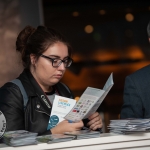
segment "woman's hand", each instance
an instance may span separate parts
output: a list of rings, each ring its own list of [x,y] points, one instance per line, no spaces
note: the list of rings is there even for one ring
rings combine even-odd
[[[74,131],[81,130],[81,129],[83,126],[84,125],[82,121],[75,123],[70,123],[66,120],[63,121],[58,124],[58,125],[51,129],[51,133],[54,134],[63,134],[65,132],[69,132]]]
[[[99,113],[97,112],[95,112],[95,113],[91,115],[88,119],[90,120],[87,124],[88,127],[92,130],[97,130],[98,128],[102,128],[103,125],[101,117]]]

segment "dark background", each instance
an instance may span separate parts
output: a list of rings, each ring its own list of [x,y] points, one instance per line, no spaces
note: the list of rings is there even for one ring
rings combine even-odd
[[[150,2],[146,2],[138,1],[134,2],[114,1],[109,1],[91,0],[93,1],[85,0],[76,1],[66,0],[43,0],[44,23],[45,25],[56,29],[63,33],[71,44],[74,50],[73,55],[74,62],[70,69],[67,70],[65,75],[62,81],[70,87],[73,92],[75,96],[80,96],[86,88],[88,86],[102,89],[109,76],[113,71],[114,85],[103,102],[100,108],[101,113],[103,117],[104,123],[104,131],[108,133],[107,126],[111,119],[118,119],[123,101],[123,92],[125,77],[135,71],[149,64],[150,56],[150,46],[148,42],[147,29],[148,22],[150,21]],[[92,33],[86,33],[84,29],[86,25],[92,25],[94,29]],[[132,14],[134,18],[132,21],[127,21],[125,17],[128,13]],[[74,17],[72,12],[78,12],[78,16]]]

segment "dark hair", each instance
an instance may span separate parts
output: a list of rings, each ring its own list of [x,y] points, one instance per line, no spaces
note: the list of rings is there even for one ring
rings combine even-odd
[[[30,54],[34,54],[37,56],[37,60],[41,54],[49,48],[47,47],[49,47],[55,43],[60,42],[64,43],[68,48],[68,53],[71,58],[71,53],[72,49],[70,45],[66,40],[63,35],[54,29],[43,26],[38,26],[37,29],[30,26],[26,26],[19,34],[17,38],[16,45],[16,50],[20,52],[22,57],[23,66],[26,68],[29,68],[31,63],[30,58]]]
[[[149,39],[150,37],[150,23],[149,21],[147,28],[147,32]]]

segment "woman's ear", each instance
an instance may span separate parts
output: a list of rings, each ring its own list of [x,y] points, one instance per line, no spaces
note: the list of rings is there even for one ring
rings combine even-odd
[[[34,54],[30,54],[30,57],[31,65],[35,66],[36,60],[36,55]]]

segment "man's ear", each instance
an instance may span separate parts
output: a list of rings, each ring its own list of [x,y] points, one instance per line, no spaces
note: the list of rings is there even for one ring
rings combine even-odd
[[[37,58],[35,54],[30,54],[30,60],[32,65],[35,66],[36,60]]]
[[[150,44],[150,37],[148,39]]]

